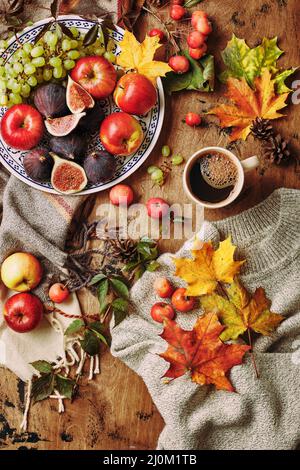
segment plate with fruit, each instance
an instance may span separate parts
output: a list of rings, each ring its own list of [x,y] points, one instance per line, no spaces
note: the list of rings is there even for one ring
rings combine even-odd
[[[84,37],[96,24],[77,16],[66,15],[58,17],[58,26],[50,19],[42,20],[29,27],[5,44],[0,60],[0,161],[11,173],[32,187],[51,193],[83,195],[105,190],[122,181],[139,168],[150,154],[158,138],[162,126],[164,114],[164,97],[161,79],[157,79],[157,89],[147,77],[135,72],[124,73],[115,63],[120,50],[119,44],[125,32],[117,26],[105,36],[100,25],[92,44],[84,44]],[[42,34],[49,21],[53,23],[50,29]]]

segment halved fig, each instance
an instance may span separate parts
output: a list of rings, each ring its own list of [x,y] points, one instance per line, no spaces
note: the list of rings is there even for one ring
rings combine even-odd
[[[71,112],[75,114],[80,113],[86,109],[93,108],[95,104],[94,100],[90,94],[79,84],[77,83],[69,76],[68,78],[68,82],[66,96],[67,105]]]
[[[76,163],[72,161],[61,158],[52,152],[49,152],[54,161],[54,165],[51,176],[51,183],[54,189],[61,193],[66,194],[73,194],[79,192],[83,190],[87,184],[87,178],[84,170],[81,166]]]
[[[77,126],[81,118],[87,114],[84,111],[83,113],[73,114],[58,118],[53,119],[49,118],[45,120],[45,125],[48,132],[52,135],[58,137],[64,136],[70,134]]]

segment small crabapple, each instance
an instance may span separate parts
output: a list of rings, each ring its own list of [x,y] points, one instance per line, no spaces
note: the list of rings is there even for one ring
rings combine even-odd
[[[179,55],[175,55],[170,58],[168,63],[171,68],[172,68],[174,72],[180,74],[184,73],[188,71],[190,67],[190,64],[188,60],[185,56]]]
[[[193,31],[191,32],[190,32],[187,38],[187,42],[190,48],[194,48],[193,49],[201,47],[205,42],[206,38],[207,37],[200,32],[198,31]]]
[[[170,15],[172,19],[177,21],[183,18],[183,17],[186,13],[186,9],[184,8],[180,5],[173,5],[171,6]]]
[[[163,41],[165,37],[165,35],[163,31],[157,28],[155,28],[153,29],[148,32],[148,36],[151,37],[158,36],[161,42],[162,41]]]
[[[185,120],[186,124],[187,124],[192,127],[197,126],[201,124],[201,117],[199,114],[192,112],[190,112],[186,114]]]

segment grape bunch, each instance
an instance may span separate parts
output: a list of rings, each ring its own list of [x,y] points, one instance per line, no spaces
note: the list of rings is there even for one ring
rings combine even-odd
[[[84,36],[80,33],[76,27],[69,28],[74,38],[70,38],[63,33],[58,26],[52,31],[47,31],[41,39],[35,44],[25,43],[19,47],[6,63],[4,58],[0,56],[0,106],[4,106],[9,107],[15,104],[20,104],[29,97],[33,88],[44,82],[64,80],[68,72],[74,68],[76,64],[76,60],[82,57],[92,55],[104,56],[111,62],[115,63],[115,56],[112,52],[114,45],[110,39],[106,49],[102,32],[94,43],[88,46],[84,46],[83,41]],[[8,47],[8,43],[4,40],[0,40],[0,54]]]

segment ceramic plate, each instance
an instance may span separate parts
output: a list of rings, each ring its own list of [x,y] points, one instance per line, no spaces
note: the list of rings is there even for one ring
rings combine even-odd
[[[113,178],[108,182],[96,185],[89,185],[82,191],[76,195],[90,194],[96,192],[105,190],[124,180],[138,169],[151,153],[159,136],[162,126],[164,114],[164,95],[161,81],[159,78],[158,83],[158,100],[156,106],[145,116],[137,118],[141,125],[144,132],[144,139],[140,147],[137,152],[128,157],[117,157],[117,169]],[[26,175],[22,162],[26,152],[15,150],[5,144],[0,135],[0,160],[7,169],[15,176],[34,188],[51,193],[58,193],[53,188],[50,182],[41,183],[34,181]],[[59,19],[69,27],[75,26],[79,31],[86,32],[92,27],[94,23],[77,16],[70,15],[66,16],[60,16]],[[45,19],[25,29],[25,30],[17,36],[22,43],[33,42],[35,37],[41,30],[44,24],[52,20],[50,19]],[[102,102],[104,111],[106,115],[120,111],[116,106],[111,97]],[[19,46],[14,37],[10,43],[8,48],[2,55],[6,61],[9,59]],[[97,131],[94,135],[89,135],[89,150],[102,149]],[[111,35],[117,43],[122,39],[124,31],[118,27],[116,31],[112,31]],[[0,107],[0,119],[6,111],[6,107]],[[120,52],[117,46],[116,54]]]

